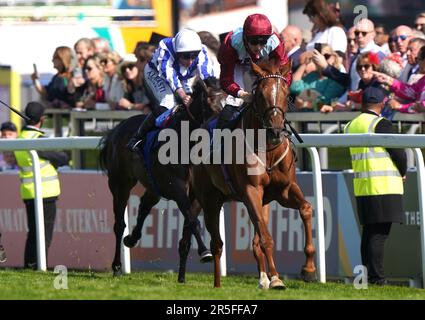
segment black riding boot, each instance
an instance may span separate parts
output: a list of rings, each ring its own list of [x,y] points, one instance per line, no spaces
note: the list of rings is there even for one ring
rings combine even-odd
[[[232,118],[235,113],[239,112],[239,108],[235,106],[231,105],[225,105],[218,118],[216,128],[219,129],[223,129],[227,127],[228,127],[227,124]]]
[[[148,132],[155,126],[156,115],[152,112],[145,118],[145,119],[136,132],[130,139],[127,145],[127,146],[131,151],[136,152],[139,146],[143,145],[142,144],[143,140]]]

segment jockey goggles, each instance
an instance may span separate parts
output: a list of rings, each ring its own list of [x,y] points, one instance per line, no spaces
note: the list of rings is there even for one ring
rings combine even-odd
[[[247,42],[252,45],[255,46],[261,44],[259,45],[265,46],[270,36],[266,36],[262,35],[263,36],[251,36],[247,37]]]
[[[200,51],[192,51],[190,52],[182,52],[178,53],[178,56],[183,59],[186,60],[193,59],[197,59],[195,58],[199,55]]]

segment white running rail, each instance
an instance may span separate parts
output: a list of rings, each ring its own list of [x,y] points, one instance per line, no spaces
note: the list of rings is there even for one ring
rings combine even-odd
[[[305,143],[302,144],[295,142],[296,146],[308,148],[311,156],[313,172],[314,196],[314,205],[318,239],[318,244],[317,263],[320,282],[326,282],[325,263],[325,247],[324,249],[325,237],[324,228],[322,188],[320,163],[316,147],[335,147],[376,146],[398,148],[414,148],[414,153],[416,162],[417,172],[420,217],[421,221],[421,239],[422,269],[423,287],[425,283],[425,190],[423,190],[425,183],[425,170],[423,157],[420,148],[425,148],[425,135],[399,134],[300,134]],[[12,140],[4,139],[0,139],[0,151],[13,150],[47,150],[64,149],[73,150],[94,149],[99,145],[100,137],[72,137],[68,138],[49,138],[33,140],[29,139],[16,139]],[[45,255],[39,249],[38,254],[38,259],[39,269],[45,270]],[[130,272],[130,267],[125,264],[130,264],[129,254],[124,254],[123,269]],[[36,166],[36,160],[34,161],[34,177],[40,176],[39,166]],[[37,234],[44,234],[41,229],[44,223],[37,223]],[[39,215],[38,219],[41,221],[42,207],[42,201],[36,199],[36,203],[40,202]],[[42,248],[44,241],[44,236],[37,236],[38,241],[43,242],[39,247]],[[41,187],[41,182],[36,178],[35,183]],[[35,152],[32,155],[35,159],[37,156]],[[222,225],[220,230],[224,230],[224,225]],[[42,194],[39,191],[38,198]],[[123,250],[129,250],[127,247]],[[36,186],[38,192],[38,186]]]

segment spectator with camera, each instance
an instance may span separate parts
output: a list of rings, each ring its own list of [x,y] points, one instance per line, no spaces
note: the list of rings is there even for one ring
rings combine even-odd
[[[312,59],[305,59],[293,76],[293,81],[290,87],[290,92],[297,96],[295,100],[295,104],[298,109],[318,111],[323,104],[330,104],[333,99],[338,98],[344,93],[345,89],[344,87],[333,80],[324,76],[321,71],[321,66],[316,64]],[[337,55],[328,44],[316,44],[314,52],[317,55],[321,55],[321,58],[326,60],[326,63],[331,65],[338,69],[343,68]]]
[[[34,85],[41,98],[49,104],[52,108],[67,109],[72,108],[74,103],[73,96],[68,90],[68,85],[71,80],[72,74],[71,75],[73,54],[71,47],[61,46],[56,48],[52,58],[53,67],[57,70],[57,72],[46,86],[43,86],[40,81],[38,71],[37,73],[36,66],[34,72],[31,76]]]

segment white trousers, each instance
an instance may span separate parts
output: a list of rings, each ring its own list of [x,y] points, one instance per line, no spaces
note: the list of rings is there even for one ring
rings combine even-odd
[[[234,79],[236,83],[240,86],[242,90],[247,91],[248,93],[252,93],[253,85],[256,79],[255,75],[253,73],[250,65],[236,65],[234,72]],[[236,98],[230,95],[226,99],[226,104],[228,104],[239,107],[243,104],[243,100],[239,98]]]

